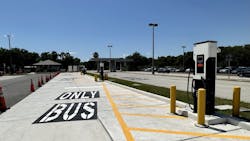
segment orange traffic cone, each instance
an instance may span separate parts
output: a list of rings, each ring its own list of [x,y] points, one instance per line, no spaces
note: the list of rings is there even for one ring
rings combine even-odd
[[[41,87],[41,82],[39,78],[38,79],[38,87]]]
[[[42,75],[41,78],[41,85],[45,84],[44,83]]]
[[[32,80],[31,78],[31,82],[30,91],[33,92],[35,91],[34,85]]]
[[[0,84],[0,111],[3,112],[7,110],[7,105],[6,107],[5,99],[3,95],[2,87]]]

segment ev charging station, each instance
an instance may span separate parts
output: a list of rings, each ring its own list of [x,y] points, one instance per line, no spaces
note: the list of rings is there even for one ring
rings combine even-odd
[[[203,42],[199,42],[194,44],[193,53],[193,57],[195,64],[195,68],[194,73],[192,86],[194,90],[193,92],[194,106],[193,112],[197,113],[197,100],[198,88],[202,88],[206,89],[206,114],[212,114],[214,113],[215,99],[215,82],[216,76],[217,56],[217,41],[207,41]]]

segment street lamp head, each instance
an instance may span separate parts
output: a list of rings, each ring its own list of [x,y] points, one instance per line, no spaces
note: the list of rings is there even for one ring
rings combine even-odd
[[[112,47],[112,45],[108,45],[107,47]]]
[[[158,25],[159,24],[150,23],[149,26],[157,27]]]

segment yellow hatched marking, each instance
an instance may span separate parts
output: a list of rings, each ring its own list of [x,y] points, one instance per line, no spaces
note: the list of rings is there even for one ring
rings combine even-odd
[[[158,133],[173,134],[180,135],[195,136],[206,137],[221,138],[225,138],[241,140],[250,140],[250,136],[245,136],[231,135],[215,134],[204,133],[194,132],[187,132],[181,131],[165,130],[155,129],[143,128],[129,127],[129,130],[135,131],[148,132],[154,132]]]
[[[119,123],[120,124],[124,134],[127,140],[128,141],[134,141],[134,139],[128,128],[128,127],[122,117],[119,111],[118,110],[118,109],[111,96],[105,84],[103,83],[102,83],[104,90],[109,101],[112,107],[114,113]]]
[[[188,118],[180,116],[174,115],[161,115],[147,114],[141,114],[127,113],[121,113],[122,115],[131,116],[136,116],[145,117],[160,118],[171,118],[183,120]]]

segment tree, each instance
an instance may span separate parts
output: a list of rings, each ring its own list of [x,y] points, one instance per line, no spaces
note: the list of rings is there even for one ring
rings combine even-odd
[[[94,52],[93,54],[93,58],[99,58],[99,56],[98,52]]]
[[[140,53],[136,52],[131,55],[126,57],[126,59],[130,59],[134,60],[132,62],[128,62],[128,70],[137,71],[142,69],[146,67],[147,65],[148,67],[148,60],[144,55],[143,57]]]

